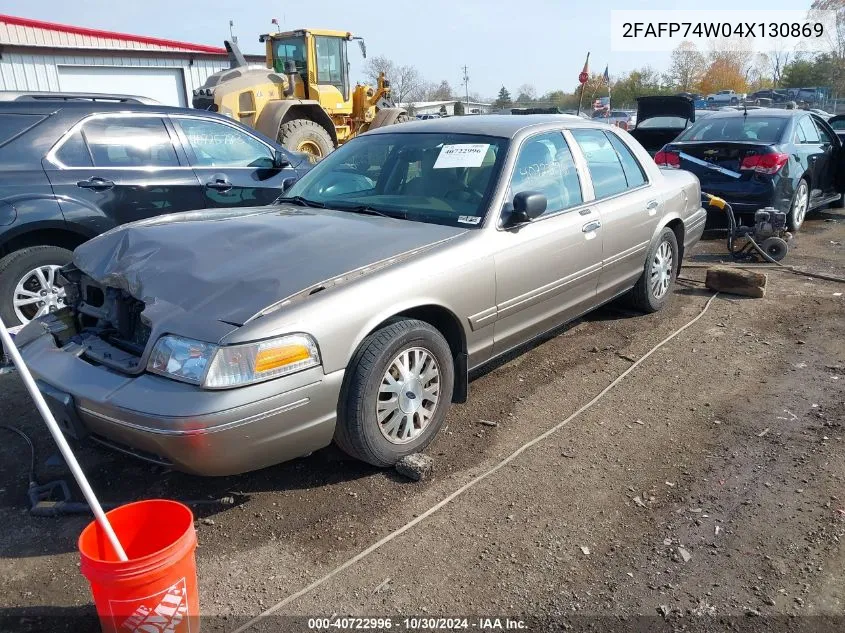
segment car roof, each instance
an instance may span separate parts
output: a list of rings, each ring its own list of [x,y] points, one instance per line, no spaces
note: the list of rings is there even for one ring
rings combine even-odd
[[[600,124],[587,120],[575,115],[561,114],[530,114],[528,115],[485,115],[463,116],[405,122],[400,125],[380,127],[366,134],[395,133],[446,133],[482,135],[512,138],[521,131],[529,128],[546,126],[556,122],[563,128],[593,128]]]
[[[712,111],[711,115],[707,117],[708,119],[729,118],[739,116],[746,116],[750,118],[764,117],[771,118],[791,118],[806,112],[802,110],[791,110],[772,108],[756,108],[744,110],[739,105],[738,109],[728,110],[720,110]]]
[[[0,112],[6,112],[38,114],[49,114],[63,110],[81,112],[99,113],[116,112],[137,112],[167,114],[201,113],[216,116],[221,116],[208,111],[180,107],[155,104],[144,104],[128,102],[111,102],[84,100],[77,101],[55,100],[45,100],[0,101]]]

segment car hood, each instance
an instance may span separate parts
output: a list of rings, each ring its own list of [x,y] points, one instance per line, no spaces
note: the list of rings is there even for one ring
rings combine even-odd
[[[467,229],[331,210],[280,205],[268,207],[208,210],[167,215],[118,227],[78,247],[72,263],[100,285],[122,289],[149,306],[145,313],[192,315],[198,319],[213,319],[233,325],[241,325],[265,309],[305,290],[317,291],[353,271],[364,275],[394,260],[464,233]]]
[[[646,96],[637,98],[637,120],[638,124],[650,118],[672,116],[685,118],[691,122],[695,122],[695,112],[694,101],[685,96]]]

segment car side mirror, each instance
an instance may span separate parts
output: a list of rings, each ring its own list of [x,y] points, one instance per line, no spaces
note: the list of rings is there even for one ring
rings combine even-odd
[[[273,158],[273,168],[282,169],[291,165],[291,164],[287,157],[284,153],[279,150],[275,150]]]
[[[547,199],[545,195],[539,192],[533,191],[524,191],[516,194],[513,200],[513,210],[508,221],[508,226],[514,226],[530,222],[543,214],[547,207]]]
[[[297,182],[297,178],[293,177],[290,177],[283,180],[282,185],[282,192],[286,192]]]

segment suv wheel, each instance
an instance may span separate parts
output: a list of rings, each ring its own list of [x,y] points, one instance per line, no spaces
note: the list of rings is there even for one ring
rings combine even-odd
[[[448,343],[437,329],[425,322],[411,319],[400,319],[389,323],[366,338],[350,362],[339,405],[335,441],[342,450],[352,456],[379,467],[391,467],[404,456],[421,451],[433,440],[443,423],[451,402],[454,380],[453,358]]]
[[[0,315],[7,326],[24,325],[35,318],[64,307],[64,290],[56,285],[56,271],[71,261],[72,255],[71,251],[53,246],[34,246],[15,251],[0,260]]]

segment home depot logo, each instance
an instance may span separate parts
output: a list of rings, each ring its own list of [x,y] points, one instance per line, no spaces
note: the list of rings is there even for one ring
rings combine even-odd
[[[110,601],[112,613],[119,616],[125,613],[130,608],[135,607],[131,615],[124,620],[118,630],[134,633],[190,633],[190,621],[188,617],[187,591],[184,578],[161,592],[138,600],[124,601]]]

